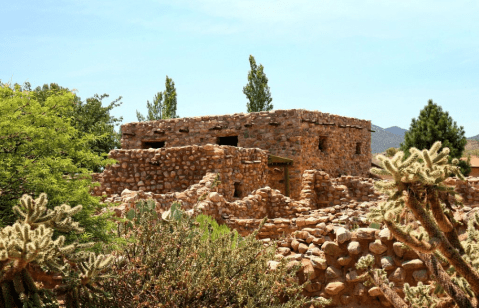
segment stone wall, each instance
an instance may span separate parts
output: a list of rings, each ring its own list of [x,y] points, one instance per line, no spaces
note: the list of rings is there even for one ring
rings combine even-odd
[[[364,178],[357,176],[342,176],[338,178],[334,178],[325,172],[317,170],[306,170],[302,177],[302,189],[300,195],[300,200],[310,199],[312,204],[307,204],[314,209],[332,206],[350,204],[356,202],[377,200],[381,194],[374,189],[374,180],[370,178]]]
[[[259,149],[250,149],[212,145],[198,146],[194,145],[182,147],[154,149],[116,150],[110,151],[109,158],[117,159],[118,163],[106,167],[103,173],[94,175],[94,180],[99,181],[101,186],[94,188],[94,195],[104,195],[120,194],[124,189],[133,190],[141,190],[155,194],[161,194],[184,191],[190,186],[199,182],[209,172],[222,173],[222,183],[220,191],[228,200],[232,200],[235,195],[240,198],[247,195],[256,188],[266,186],[267,153]]]
[[[317,227],[304,229],[295,233],[290,237],[280,242],[275,260],[270,262],[270,267],[278,266],[278,260],[285,258],[290,266],[297,264],[302,266],[299,273],[300,282],[304,283],[309,280],[309,284],[305,286],[305,295],[312,297],[321,296],[333,300],[331,307],[386,307],[391,306],[378,287],[365,287],[359,276],[364,272],[355,268],[358,259],[369,254],[373,255],[375,259],[375,267],[386,270],[389,280],[395,283],[394,290],[403,295],[402,288],[405,282],[415,286],[419,281],[429,284],[430,274],[415,252],[404,247],[401,242],[395,242],[388,229],[359,228],[353,231],[340,227],[334,227],[324,224]]]
[[[479,177],[468,177],[465,182],[455,178],[450,178],[445,181],[445,184],[455,187],[456,192],[459,192],[463,199],[463,203],[466,205],[471,205],[475,204],[479,205]]]
[[[201,145],[233,142],[237,147],[252,148],[259,148],[266,150],[268,154],[294,159],[294,164],[289,168],[291,196],[297,199],[301,188],[301,176],[306,169],[317,169],[325,171],[333,176],[346,174],[362,176],[366,176],[369,170],[371,158],[370,143],[370,121],[362,120],[313,111],[291,109],[263,112],[217,116],[206,116],[134,123],[129,123],[122,126],[122,149],[140,149],[150,147],[159,147],[170,148],[191,145]],[[282,168],[273,167],[267,169],[268,179],[268,186],[279,190],[284,194],[284,172]],[[233,137],[233,139],[223,139],[223,137]]]

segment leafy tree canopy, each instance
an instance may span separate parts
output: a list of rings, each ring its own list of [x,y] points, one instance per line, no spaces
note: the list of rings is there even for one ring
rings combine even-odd
[[[247,85],[243,88],[243,92],[246,96],[248,100],[247,105],[247,112],[252,112],[269,111],[273,109],[272,100],[269,86],[268,85],[268,79],[263,71],[264,67],[260,63],[259,67],[258,67],[254,58],[251,54],[249,60],[251,69],[248,74],[248,81]]]
[[[90,146],[102,138],[91,133],[79,130],[75,124],[74,118],[65,116],[75,112],[75,95],[67,90],[60,88],[51,90],[47,93],[24,90],[18,85],[13,86],[0,83],[0,227],[13,223],[12,207],[18,203],[18,199],[24,194],[36,196],[45,191],[50,197],[49,207],[60,206],[63,202],[75,206],[82,203],[84,210],[75,217],[85,227],[85,231],[80,237],[84,239],[91,237],[98,239],[108,239],[105,231],[109,224],[105,216],[95,215],[100,209],[99,199],[90,195],[89,190],[92,185],[89,166],[103,166],[114,162],[95,153]],[[78,235],[68,234],[67,239],[73,240]]]
[[[80,97],[75,94],[72,103],[72,108],[67,111],[63,116],[73,119],[72,123],[78,130],[81,136],[84,134],[93,134],[96,138],[88,144],[89,149],[98,155],[105,156],[112,150],[121,146],[121,133],[114,129],[122,123],[123,117],[117,118],[110,114],[113,109],[121,105],[121,96],[116,99],[104,107],[102,104],[103,99],[108,98],[108,94],[101,95],[96,94],[92,97],[82,101]],[[46,99],[52,95],[56,95],[62,91],[69,91],[69,89],[62,87],[55,83],[45,84],[41,87],[39,86],[32,90],[31,86],[29,82],[25,82],[23,86],[20,90],[28,91],[41,105],[45,104]],[[103,168],[99,165],[82,165],[96,172],[101,172]]]
[[[446,111],[443,111],[442,107],[438,105],[431,100],[429,100],[427,105],[421,110],[418,119],[413,118],[409,129],[405,134],[404,141],[399,148],[405,152],[405,158],[410,157],[409,148],[414,147],[421,150],[431,148],[436,141],[441,141],[442,145],[441,149],[447,146],[450,150],[450,161],[454,158],[461,158],[467,141],[463,127],[458,125]],[[470,165],[465,161],[460,161],[459,164],[462,173],[467,176],[470,172]]]
[[[152,104],[148,100],[147,103],[148,114],[146,117],[137,110],[137,118],[139,122],[146,121],[151,121],[165,119],[176,118],[180,117],[176,114],[177,106],[177,94],[175,84],[172,79],[166,76],[165,87],[165,91],[159,92],[155,95]]]

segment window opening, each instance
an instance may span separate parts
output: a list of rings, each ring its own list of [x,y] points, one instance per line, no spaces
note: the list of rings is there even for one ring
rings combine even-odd
[[[235,182],[234,185],[234,190],[233,197],[240,198],[242,197],[242,187],[241,183],[237,182]]]
[[[323,152],[326,152],[326,145],[327,147],[326,140],[327,142],[327,137],[323,136],[319,136],[318,149]]]
[[[165,141],[143,141],[142,143],[142,147],[143,149],[156,148],[163,148],[165,145]]]
[[[356,143],[356,154],[361,154],[361,142],[357,142],[359,143]]]
[[[238,145],[238,136],[227,136],[223,137],[218,137],[217,140],[217,144],[220,145],[224,145],[233,146],[237,147]]]

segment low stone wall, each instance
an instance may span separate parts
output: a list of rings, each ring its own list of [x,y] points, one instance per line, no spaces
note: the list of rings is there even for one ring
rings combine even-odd
[[[190,146],[161,149],[112,150],[108,157],[118,160],[118,163],[106,167],[103,173],[94,175],[93,179],[100,182],[100,187],[94,187],[93,194],[98,195],[107,195],[120,194],[125,189],[136,191],[141,190],[157,194],[161,194],[184,191],[190,186],[200,181],[209,172],[219,173],[223,175],[220,192],[229,200],[233,199],[235,195],[240,198],[246,196],[256,188],[266,186],[267,153],[259,149],[251,149],[212,145],[198,146]]]
[[[454,186],[456,191],[462,196],[464,205],[475,205],[479,206],[479,177],[469,177],[464,181],[454,178],[450,178],[445,181],[445,185]]]
[[[301,269],[298,275],[301,283],[311,281],[305,288],[305,295],[313,297],[320,296],[332,299],[331,307],[354,307],[360,305],[366,307],[386,307],[391,306],[377,287],[365,287],[359,277],[364,271],[357,270],[355,266],[359,258],[370,254],[374,256],[376,267],[386,270],[389,280],[395,283],[394,290],[403,295],[402,287],[406,282],[415,286],[419,281],[429,283],[430,273],[414,251],[407,249],[402,243],[394,241],[388,229],[361,228],[351,231],[341,227],[333,227],[324,224],[313,228],[309,228],[296,232],[290,237],[278,243],[276,261],[270,261],[270,267],[278,266],[278,260],[284,258],[288,260],[289,266],[296,264],[301,265]]]
[[[326,172],[317,170],[306,170],[303,175],[302,184],[302,189],[300,195],[300,200],[309,200],[309,205],[314,208],[319,208],[352,203],[350,202],[371,201],[378,200],[380,193],[374,189],[374,180],[371,178],[364,178],[356,176],[342,176],[338,178],[332,178]]]

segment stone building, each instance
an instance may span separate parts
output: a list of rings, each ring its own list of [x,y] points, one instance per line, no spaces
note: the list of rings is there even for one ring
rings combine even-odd
[[[267,185],[293,198],[299,198],[301,182],[301,176],[305,170],[314,169],[325,171],[334,177],[346,175],[366,176],[370,168],[371,158],[371,125],[370,121],[299,109],[298,109],[215,116],[205,116],[130,123],[122,125],[122,150],[172,148],[195,145],[202,146],[209,144],[227,145],[242,148],[258,148],[264,150],[268,156],[268,163],[265,171]],[[239,180],[233,184],[240,190],[243,180]]]

